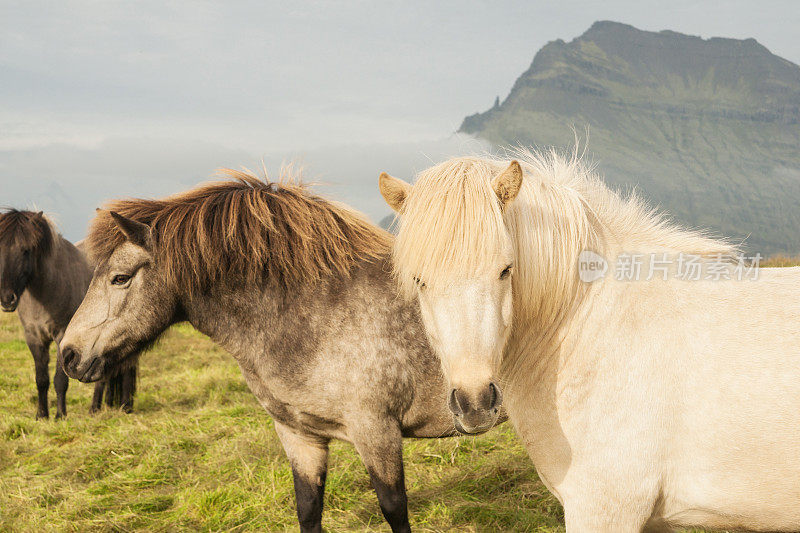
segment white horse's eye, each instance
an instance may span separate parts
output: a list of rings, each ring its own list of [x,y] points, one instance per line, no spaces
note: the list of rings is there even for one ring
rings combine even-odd
[[[426,286],[424,282],[419,278],[417,277],[412,278],[419,288],[423,288]]]
[[[505,267],[505,268],[501,273],[499,279],[502,280],[506,279],[510,274],[512,269],[512,265],[510,264]]]

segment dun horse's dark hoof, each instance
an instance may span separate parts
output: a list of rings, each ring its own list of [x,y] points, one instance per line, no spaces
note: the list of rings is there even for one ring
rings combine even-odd
[[[42,413],[40,412],[36,414],[35,419],[38,420],[45,420],[49,419],[49,413]]]

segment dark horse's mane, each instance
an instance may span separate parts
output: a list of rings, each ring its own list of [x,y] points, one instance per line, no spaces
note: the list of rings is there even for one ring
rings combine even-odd
[[[249,173],[225,169],[223,173],[229,179],[200,186],[185,192],[159,200],[139,199],[116,200],[106,204],[92,222],[87,240],[91,260],[97,264],[104,262],[126,240],[108,212],[113,211],[151,227],[154,253],[169,285],[188,292],[201,291],[212,283],[225,278],[248,282],[272,279],[287,287],[312,282],[326,275],[347,275],[357,260],[374,260],[387,256],[392,237],[353,210],[310,193],[305,185],[293,178],[272,182],[260,179]]]
[[[29,251],[38,256],[48,254],[54,243],[54,232],[46,217],[40,212],[25,211],[9,208],[0,213],[0,246]]]

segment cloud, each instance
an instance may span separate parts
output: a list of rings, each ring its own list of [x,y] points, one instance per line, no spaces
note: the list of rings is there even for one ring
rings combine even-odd
[[[554,38],[573,39],[598,19],[618,20],[648,30],[668,29],[705,36],[754,37],[777,54],[800,62],[798,31],[800,13],[793,0],[755,3],[747,0],[727,1],[723,11],[715,2],[618,0],[602,2],[567,0],[554,4],[514,1],[404,2],[400,3],[304,1],[290,3],[197,1],[111,3],[70,0],[56,3],[34,0],[3,5],[0,28],[0,204],[30,205],[34,202],[58,214],[68,237],[80,238],[94,207],[105,199],[128,195],[158,196],[182,190],[211,176],[217,166],[259,166],[263,157],[273,171],[282,159],[298,156],[304,160],[311,175],[330,183],[319,189],[356,206],[377,220],[386,211],[375,187],[375,177],[384,169],[404,178],[433,161],[467,150],[471,141],[447,136],[457,130],[464,116],[487,109],[497,95],[504,97],[540,47]]]
[[[343,143],[392,143],[444,136],[456,130],[464,116],[487,109],[497,95],[505,97],[518,75],[528,67],[536,51],[549,40],[575,38],[598,19],[614,19],[652,30],[668,29],[706,36],[754,37],[778,54],[800,62],[797,31],[800,14],[792,1],[762,3],[734,0],[726,3],[723,16],[715,3],[677,0],[667,3],[636,0],[572,1],[537,5],[520,1],[405,2],[401,3],[300,1],[285,5],[273,2],[165,2],[107,3],[70,0],[53,4],[31,1],[4,6],[0,25],[0,131],[12,122],[33,124],[25,138],[5,140],[6,146],[120,137],[195,139],[252,150],[281,150],[322,146],[338,138]]]

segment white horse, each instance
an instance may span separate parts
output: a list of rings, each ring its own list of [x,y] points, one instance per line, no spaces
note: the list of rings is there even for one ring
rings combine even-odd
[[[668,224],[635,198],[623,199],[603,185],[579,160],[525,153],[522,162],[473,157],[452,159],[422,172],[414,186],[382,173],[380,181],[382,195],[401,218],[393,256],[399,282],[405,293],[418,296],[426,329],[451,387],[450,406],[458,427],[468,432],[491,425],[502,389],[509,414],[544,483],[563,504],[568,532],[631,532],[687,526],[768,531],[800,530],[800,269],[761,269],[758,280],[734,275],[739,266],[714,259],[735,255],[735,246]],[[695,253],[703,270],[702,280],[679,279],[681,265],[631,281],[610,271],[592,283],[581,281],[579,261],[589,250],[597,263],[635,257],[681,260]],[[721,280],[708,279],[713,268]]]

